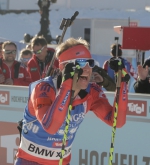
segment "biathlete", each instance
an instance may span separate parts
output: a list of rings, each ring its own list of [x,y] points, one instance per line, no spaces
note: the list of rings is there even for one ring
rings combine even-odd
[[[62,141],[64,133],[66,122],[65,120],[67,115],[68,108],[70,101],[71,92],[72,86],[73,81],[74,69],[77,65],[79,71],[78,78],[74,92],[74,96],[70,118],[70,122],[66,142],[65,149],[65,153],[63,156],[63,165],[69,165],[71,158],[71,150],[74,139],[77,131],[85,116],[88,111],[92,111],[101,120],[110,126],[114,125],[113,124],[114,114],[114,108],[109,103],[109,102],[101,88],[97,83],[100,83],[100,75],[95,76],[96,82],[89,82],[92,74],[92,69],[94,66],[94,61],[91,56],[88,43],[84,40],[80,38],[80,39],[70,38],[58,46],[56,51],[56,55],[59,61],[59,68],[62,74],[62,82],[59,77],[57,82],[54,77],[50,76],[40,80],[32,83],[29,87],[29,100],[24,112],[23,126],[22,131],[21,137],[21,141],[16,157],[15,165],[58,165],[61,155]],[[120,97],[118,107],[117,128],[121,127],[125,124],[126,120],[126,114],[128,97],[127,96],[127,91],[125,91],[128,82],[123,81],[121,82]]]

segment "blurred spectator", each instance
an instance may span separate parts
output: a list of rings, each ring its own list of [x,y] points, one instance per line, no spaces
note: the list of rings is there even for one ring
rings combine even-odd
[[[51,61],[55,51],[53,48],[47,48],[47,42],[45,38],[41,36],[35,36],[31,41],[31,48],[33,52],[33,55],[29,62],[27,64],[27,68],[29,73],[32,80],[33,81],[35,81],[45,77],[49,66],[51,63]],[[53,67],[55,69],[57,69],[59,67],[58,62],[58,60],[55,60]]]
[[[138,65],[138,76],[139,76],[137,81],[135,82],[134,87],[135,93],[141,93],[150,94],[150,57],[148,57],[145,61],[143,65],[144,66]]]
[[[150,69],[150,57],[146,58],[148,59],[145,59],[143,66],[144,69],[147,65]]]
[[[118,45],[114,44],[112,45],[111,46],[111,51],[110,53],[111,55],[115,60],[116,56],[116,49],[118,53],[118,54],[117,56],[121,59],[125,67],[130,75],[136,80],[137,80],[138,75],[137,73],[132,66],[130,62],[123,58],[122,57],[122,53],[121,46],[119,43]],[[111,69],[109,65],[108,61],[109,60],[105,61],[103,65],[103,69],[107,72],[110,77],[115,81],[115,74],[114,70]],[[116,48],[117,46],[118,50]]]
[[[0,83],[2,84],[9,85],[13,85],[28,86],[30,84],[31,80],[27,71],[24,67],[20,66],[21,63],[15,60],[17,51],[17,47],[15,43],[14,42],[6,41],[5,41],[2,46],[2,54],[3,58],[0,61]]]
[[[133,87],[134,87],[135,93],[141,93],[150,94],[150,82],[149,69],[148,65],[144,66],[146,65],[140,66],[142,65],[138,65],[138,76],[139,76],[137,81],[135,83]]]
[[[0,42],[0,58],[2,58],[2,46],[3,42]]]
[[[20,59],[21,65],[25,67],[26,68],[27,67],[27,63],[32,57],[32,51],[28,49],[25,48],[21,50],[20,55]]]

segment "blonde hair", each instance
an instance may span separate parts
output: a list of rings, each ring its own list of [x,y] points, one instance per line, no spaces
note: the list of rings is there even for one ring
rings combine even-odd
[[[76,39],[74,38],[70,38],[68,39],[59,45],[56,49],[56,57],[58,58],[60,55],[62,53],[66,50],[74,46],[79,45],[84,45],[89,51],[89,43],[85,40],[81,38]]]

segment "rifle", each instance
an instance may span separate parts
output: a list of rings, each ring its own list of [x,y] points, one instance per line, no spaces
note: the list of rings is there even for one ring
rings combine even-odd
[[[64,36],[68,27],[70,27],[73,22],[74,21],[76,17],[79,13],[80,12],[76,11],[73,16],[69,19],[67,19],[63,18],[59,28],[61,30],[63,30],[61,37],[59,39],[58,45],[62,43]],[[53,65],[55,61],[56,57],[56,52],[55,52],[51,61],[51,63],[47,71],[46,76],[47,77],[48,76],[52,76],[53,72]]]

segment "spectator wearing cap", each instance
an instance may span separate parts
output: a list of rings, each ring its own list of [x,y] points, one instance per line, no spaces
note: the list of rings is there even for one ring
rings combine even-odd
[[[27,67],[27,63],[32,57],[32,51],[28,49],[25,48],[21,50],[20,55],[20,61],[22,66],[26,68]]]
[[[134,69],[130,62],[128,61],[124,58],[122,58],[122,52],[121,45],[119,44],[112,44],[111,47],[110,55],[115,59],[116,57],[116,53],[119,53],[117,55],[122,61],[125,67],[130,75],[131,76],[136,80],[137,80],[138,76],[138,74]],[[103,67],[103,68],[112,79],[116,82],[115,79],[115,72],[110,68],[108,60],[104,62]],[[116,51],[117,49],[117,52]]]
[[[27,64],[27,68],[29,73],[32,80],[32,81],[36,81],[40,79],[45,77],[48,69],[51,64],[51,61],[53,57],[55,50],[53,48],[49,48],[47,47],[47,43],[46,39],[42,36],[35,36],[31,41],[31,49],[33,53],[33,55],[29,62]],[[55,60],[54,63],[53,68],[56,69],[59,67],[58,62],[58,60]]]
[[[17,47],[15,43],[10,41],[5,41],[2,46],[2,54],[3,58],[1,59],[0,60],[0,84],[11,85],[28,86],[31,82],[31,80],[28,73],[26,69],[20,65],[21,63],[15,60],[17,52]]]

